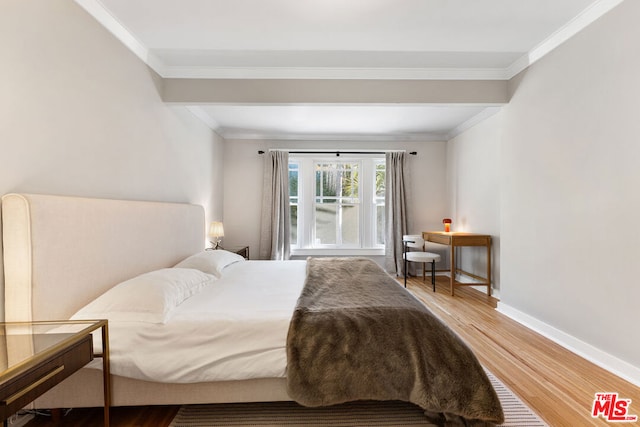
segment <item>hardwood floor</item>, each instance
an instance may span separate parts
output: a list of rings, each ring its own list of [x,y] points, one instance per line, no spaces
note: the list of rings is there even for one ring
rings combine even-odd
[[[410,278],[408,288],[470,345],[482,363],[486,367],[552,426],[598,426],[611,425],[602,419],[592,419],[591,412],[595,392],[618,392],[621,398],[631,399],[630,414],[640,415],[640,389],[632,384],[587,361],[494,310],[497,300],[471,288],[457,288],[455,298],[449,295],[448,278],[439,276],[435,294],[428,279],[426,285],[421,278]],[[112,427],[156,427],[167,426],[177,411],[177,406],[112,408]],[[74,409],[57,424],[45,417],[38,417],[27,424],[28,427],[60,426],[102,426],[102,408]]]
[[[164,427],[168,426],[177,413],[179,406],[146,406],[144,407],[112,407],[110,413],[110,423],[111,427]],[[60,419],[55,422],[50,416],[42,415],[37,415],[34,419],[27,423],[25,427],[58,427],[62,426],[95,427],[103,427],[103,408],[78,408],[70,411]]]
[[[551,426],[596,426],[611,425],[602,419],[591,418],[591,411],[595,392],[618,392],[621,398],[632,399],[630,414],[640,415],[640,389],[632,384],[589,362],[494,310],[497,300],[471,288],[458,286],[455,297],[449,295],[448,278],[442,277],[437,282],[436,293],[420,279],[411,279],[408,287],[437,315],[463,338],[472,348],[483,365],[501,380]]]

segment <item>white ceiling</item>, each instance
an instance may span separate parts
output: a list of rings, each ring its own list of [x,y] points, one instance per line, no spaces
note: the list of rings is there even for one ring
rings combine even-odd
[[[164,78],[338,79],[428,79],[451,80],[507,80],[622,1],[616,0],[253,0],[75,0]],[[414,105],[251,105],[193,103],[188,107],[226,138],[366,139],[448,139],[496,110],[495,105]]]
[[[454,107],[422,105],[393,105],[389,106],[375,105],[313,105],[255,106],[214,105],[200,108],[219,124],[219,132],[229,138],[240,139],[260,139],[267,135],[278,135],[278,139],[346,139],[361,139],[366,140],[394,138],[400,140],[442,140],[455,128],[482,113],[488,107],[480,106],[458,106]]]

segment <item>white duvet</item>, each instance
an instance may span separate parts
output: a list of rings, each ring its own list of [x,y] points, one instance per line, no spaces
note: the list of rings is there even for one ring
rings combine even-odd
[[[290,320],[305,279],[306,261],[249,261],[233,263],[225,268],[220,279],[205,287],[173,309],[166,324],[138,322],[109,321],[111,372],[116,375],[143,380],[170,383],[188,383],[275,377],[284,377],[286,369],[286,339]]]

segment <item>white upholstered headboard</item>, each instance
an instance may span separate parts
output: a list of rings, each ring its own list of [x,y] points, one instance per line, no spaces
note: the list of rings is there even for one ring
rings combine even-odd
[[[81,307],[117,283],[142,273],[165,267],[170,267],[189,255],[204,249],[205,237],[204,210],[201,206],[186,204],[114,200],[31,194],[7,194],[2,199],[2,218],[4,253],[5,295],[5,321],[11,321],[67,319]]]

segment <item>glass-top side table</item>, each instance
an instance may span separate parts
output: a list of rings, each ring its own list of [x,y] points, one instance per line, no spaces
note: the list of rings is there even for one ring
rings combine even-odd
[[[96,357],[102,358],[104,398],[104,425],[109,427],[109,410],[111,398],[110,383],[108,327],[108,320],[66,320],[64,321],[44,321],[0,323],[0,420],[4,421],[10,416],[84,366]],[[101,337],[100,348],[94,350],[92,334],[99,331]]]

